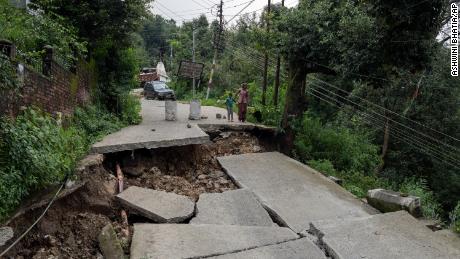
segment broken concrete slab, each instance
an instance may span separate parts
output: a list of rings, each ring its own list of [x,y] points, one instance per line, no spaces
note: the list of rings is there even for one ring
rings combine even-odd
[[[121,245],[118,239],[112,224],[108,223],[102,230],[98,237],[98,239],[99,247],[105,259],[124,259],[125,255]]]
[[[280,224],[287,226],[298,233],[309,228],[309,222],[321,219],[361,217],[379,212],[367,205],[320,173],[303,164],[277,152],[269,153],[257,153],[231,156],[219,157],[218,161],[227,172],[230,177],[241,187],[249,189],[256,195],[261,203]]]
[[[272,226],[273,223],[268,213],[257,200],[253,194],[249,191],[244,189],[234,190],[221,193],[205,193],[201,194],[197,203],[196,217],[189,222],[192,224],[209,224],[255,226]]]
[[[141,108],[142,121],[140,125],[134,125],[123,129],[107,136],[101,141],[93,145],[91,153],[109,153],[146,148],[150,149],[164,147],[179,146],[210,143],[209,136],[196,124],[201,121],[189,121],[188,118],[190,109],[189,104],[177,103],[177,108],[176,121],[165,121],[165,101],[156,101],[141,99]],[[226,113],[226,110],[218,107],[204,106],[201,110],[201,115],[210,118],[205,122],[212,125],[217,124],[223,126],[228,125],[232,128],[239,128],[241,124],[245,129],[255,128],[255,124],[245,123],[231,122],[215,119],[213,114],[220,113]],[[269,127],[257,126],[256,128],[264,129]],[[271,128],[274,132],[276,128]],[[188,123],[191,127],[187,128]]]
[[[302,238],[300,239],[286,242],[278,244],[260,247],[244,251],[213,257],[210,258],[219,259],[237,259],[241,258],[262,259],[326,259],[326,257],[322,250],[321,250],[314,244],[306,238]]]
[[[440,236],[437,235],[418,221],[405,211],[395,212],[375,215],[359,218],[340,220],[329,220],[312,222],[310,232],[316,234],[319,238],[319,244],[323,246],[333,258],[372,258],[376,259],[399,258],[415,259],[420,258],[460,258],[460,251]]]
[[[443,242],[450,244],[450,245],[459,249],[460,249],[460,235],[456,233],[449,229],[442,229],[444,230],[435,231],[434,233],[438,238],[443,240]]]
[[[10,227],[1,227],[0,230],[0,247],[4,246],[7,242],[13,238],[14,234],[14,232],[12,228]]]
[[[131,259],[150,258],[194,258],[214,256],[235,252],[297,239],[297,235],[287,228],[275,227],[215,225],[198,225],[176,224],[134,224],[134,232],[131,245]]]
[[[91,152],[96,153],[109,153],[146,148],[147,149],[176,146],[182,146],[196,144],[203,144],[209,142],[209,136],[202,130],[198,126],[194,125],[189,129],[185,130],[187,123],[171,122],[162,121],[154,124],[155,131],[152,130],[153,125],[138,125],[127,127],[115,133],[108,135],[101,141],[93,145]]]
[[[366,199],[370,205],[382,212],[393,212],[401,210],[405,210],[415,217],[422,217],[422,211],[420,199],[419,197],[411,196],[406,196],[398,192],[387,190],[379,189],[368,190]]]
[[[195,203],[187,197],[173,193],[171,193],[133,186],[132,186],[116,196],[123,206],[133,212],[148,218],[159,223],[177,223],[182,222],[188,219],[193,215]]]

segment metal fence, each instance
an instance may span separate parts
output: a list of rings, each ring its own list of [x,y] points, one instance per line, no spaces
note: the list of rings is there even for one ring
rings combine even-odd
[[[43,54],[41,53],[34,53],[33,55],[27,54],[25,53],[20,50],[16,50],[16,60],[20,63],[24,64],[25,65],[30,69],[38,73],[43,73]]]

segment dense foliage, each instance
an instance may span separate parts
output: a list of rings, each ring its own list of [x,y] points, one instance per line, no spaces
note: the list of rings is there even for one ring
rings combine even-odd
[[[78,160],[87,153],[91,145],[106,135],[116,131],[130,123],[130,117],[126,115],[127,120],[123,120],[99,107],[91,105],[84,108],[77,108],[75,113],[65,127],[58,124],[57,120],[36,109],[27,109],[15,119],[3,118],[0,123],[0,221],[4,219],[10,212],[16,208],[23,198],[47,186],[60,183],[66,175],[72,173]]]
[[[97,81],[91,93],[93,105],[76,109],[74,115],[64,122],[65,127],[61,127],[57,121],[49,115],[34,109],[29,108],[15,118],[2,118],[0,128],[0,220],[4,219],[8,214],[18,206],[22,199],[43,188],[61,182],[65,176],[73,171],[76,163],[88,150],[90,145],[104,136],[130,124],[136,124],[141,121],[139,99],[129,94],[132,89],[138,86],[137,76],[141,65],[145,62],[143,41],[137,33],[137,29],[147,9],[148,1],[135,0],[125,1],[68,1],[38,0],[29,5],[32,9],[19,9],[14,7],[6,0],[0,0],[0,38],[12,41],[18,49],[17,59],[21,62],[40,68],[44,45],[53,46],[58,59],[66,65],[79,59],[87,59],[97,75]],[[12,63],[1,55],[0,60],[1,69],[0,74],[1,90],[18,88],[16,70]]]
[[[2,68],[0,71],[0,92],[6,90],[16,89],[19,87],[17,75],[16,77],[16,70],[12,63],[9,60],[4,54],[0,53],[0,67]]]
[[[9,211],[19,204],[22,198],[34,191],[60,181],[69,173],[73,170],[76,160],[82,156],[86,150],[83,140],[76,129],[72,127],[64,129],[57,125],[56,121],[47,115],[31,109],[29,109],[15,119],[4,119],[1,123],[0,132],[2,160],[0,167],[0,195],[2,203],[0,205],[0,218],[5,217]]]
[[[67,63],[73,62],[81,56],[86,54],[86,42],[82,40],[78,37],[78,31],[73,27],[65,23],[63,18],[53,13],[46,14],[39,12],[32,15],[28,13],[25,9],[19,9],[12,6],[8,0],[0,0],[0,33],[0,39],[7,39],[14,43],[19,51],[18,57],[24,61],[36,60],[41,62],[41,56],[43,52],[43,47],[46,45],[53,47],[61,59]]]
[[[89,56],[95,60],[98,77],[97,89],[93,94],[98,103],[102,105],[108,110],[119,115],[123,114],[123,109],[132,109],[125,104],[131,101],[124,99],[129,91],[138,86],[137,75],[140,70],[140,64],[145,62],[144,51],[142,51],[143,43],[139,41],[137,32],[143,18],[147,15],[148,5],[151,1],[147,0],[103,1],[97,1],[87,0],[83,1],[67,0],[62,1],[50,0],[33,0],[37,10],[42,11],[46,14],[56,14],[62,17],[63,21],[76,29],[79,37],[88,43]]]

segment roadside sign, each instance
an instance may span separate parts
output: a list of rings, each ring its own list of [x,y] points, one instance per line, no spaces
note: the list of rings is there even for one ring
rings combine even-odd
[[[193,62],[189,61],[181,61],[178,73],[179,76],[192,79],[195,78],[201,78],[204,67],[204,64],[202,63]]]

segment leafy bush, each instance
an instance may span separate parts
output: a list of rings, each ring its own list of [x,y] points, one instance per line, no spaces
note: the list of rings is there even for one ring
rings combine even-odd
[[[0,67],[3,69],[0,69],[0,91],[5,90],[15,89],[17,88],[19,84],[18,83],[16,70],[12,63],[9,60],[3,53],[0,53]]]
[[[433,192],[429,188],[425,179],[418,179],[412,178],[406,180],[400,187],[400,192],[406,193],[411,195],[420,197],[421,201],[422,209],[424,217],[430,219],[439,219],[442,212],[442,208],[440,203],[435,199]]]
[[[24,113],[20,115],[15,119],[3,119],[0,124],[0,138],[2,141],[0,148],[3,159],[0,165],[0,199],[2,203],[0,205],[0,219],[6,216],[8,212],[15,208],[24,197],[34,190],[40,189],[63,180],[66,174],[70,173],[74,169],[76,162],[86,151],[84,140],[75,128],[71,127],[64,129],[56,123],[54,119],[47,115],[32,109],[27,109]]]
[[[350,132],[348,129],[329,125],[323,125],[318,119],[314,118],[307,114],[304,117],[300,125],[296,127],[296,137],[294,154],[300,160],[304,162],[311,160],[327,159],[332,162],[335,168],[340,171],[349,171],[366,172],[366,175],[369,175],[379,163],[380,159],[377,146],[370,143],[366,136]]]
[[[451,223],[451,227],[455,232],[460,233],[460,201],[459,201],[454,209],[449,215],[449,216]]]
[[[72,61],[76,59],[74,51],[77,51],[79,55],[86,53],[86,43],[78,40],[76,29],[66,24],[61,17],[53,14],[45,14],[41,12],[37,12],[33,15],[29,14],[26,10],[17,8],[11,5],[8,0],[0,0],[0,24],[3,24],[0,28],[0,35],[4,38],[10,40],[16,44],[19,50],[23,51],[26,57],[32,58],[38,56],[44,45],[51,45],[57,52],[64,61]]]
[[[335,169],[333,165],[329,160],[321,159],[319,160],[309,160],[307,164],[311,167],[320,172],[324,174],[334,176],[338,176],[338,172]]]
[[[130,94],[125,94],[120,96],[120,104],[121,112],[120,117],[122,121],[126,124],[130,125],[135,124],[139,124],[142,120],[142,118],[140,114],[141,109],[141,105],[139,99],[136,97]]]
[[[322,159],[324,160],[311,160],[307,163],[313,168],[325,174],[335,176],[343,180],[343,187],[358,197],[362,198],[366,196],[368,190],[372,189],[381,188],[387,188],[391,185],[385,179],[379,178],[373,175],[366,175],[365,173],[356,171],[337,171],[334,167],[331,161]]]
[[[89,144],[93,143],[99,140],[104,136],[116,131],[123,127],[124,125],[119,118],[112,114],[105,111],[97,106],[92,105],[82,108],[76,108],[74,115],[72,119],[72,125],[80,131],[81,135],[85,136],[86,142]]]

